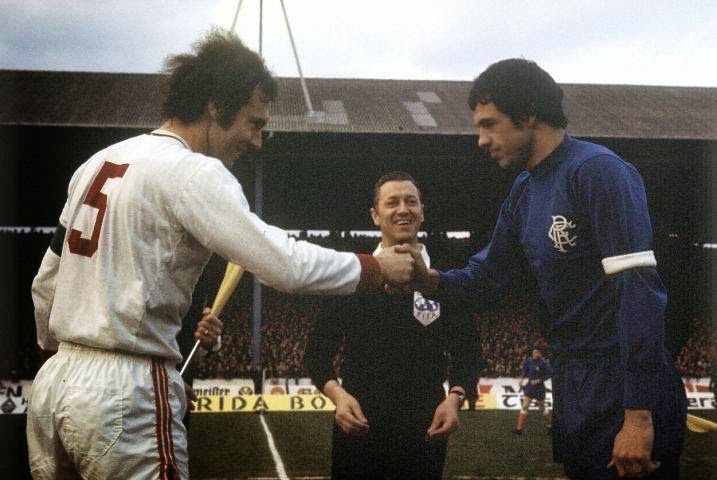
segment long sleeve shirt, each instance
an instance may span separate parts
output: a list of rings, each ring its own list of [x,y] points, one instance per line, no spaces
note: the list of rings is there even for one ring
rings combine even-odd
[[[343,363],[341,367],[342,386],[358,400],[367,415],[377,412],[428,410],[432,411],[445,396],[443,383],[447,376],[450,386],[459,385],[467,392],[476,390],[478,347],[476,328],[468,310],[461,304],[439,303],[417,294],[395,294],[391,295],[364,295],[334,299],[323,307],[310,334],[305,356],[305,366],[315,385],[321,390],[329,380],[338,380],[333,368],[333,360],[343,344]]]
[[[579,358],[619,355],[624,374],[624,408],[654,408],[659,374],[666,364],[663,317],[667,298],[665,289],[655,268],[656,262],[651,248],[652,233],[643,181],[635,168],[605,147],[571,138],[567,133],[561,144],[532,170],[523,172],[517,177],[507,198],[502,205],[492,238],[487,246],[470,258],[467,267],[440,273],[439,291],[445,293],[459,291],[470,297],[481,298],[497,295],[507,287],[521,262],[527,262],[551,317],[549,330],[546,334],[558,361],[560,357]]]
[[[68,198],[60,216],[60,241],[47,251],[32,287],[39,346],[54,350],[59,342],[71,342],[97,348],[161,357],[179,362],[181,358],[176,339],[198,278],[212,251],[254,273],[266,284],[287,292],[338,294],[353,293],[364,278],[363,259],[353,254],[334,251],[291,238],[285,231],[267,224],[252,213],[240,185],[219,160],[192,151],[182,138],[166,131],[155,135],[141,135],[111,146],[95,154],[74,173],[68,188]]]

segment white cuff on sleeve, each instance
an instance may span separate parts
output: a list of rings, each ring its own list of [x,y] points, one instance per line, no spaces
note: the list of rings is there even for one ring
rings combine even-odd
[[[221,336],[222,335],[218,335],[215,342],[212,347],[211,350],[212,352],[216,352],[220,350],[222,345]],[[204,357],[209,352],[200,344],[198,348],[198,353],[200,357]]]
[[[604,270],[607,275],[618,273],[625,270],[637,267],[655,267],[657,264],[653,251],[645,251],[641,252],[626,254],[602,259],[602,263]]]

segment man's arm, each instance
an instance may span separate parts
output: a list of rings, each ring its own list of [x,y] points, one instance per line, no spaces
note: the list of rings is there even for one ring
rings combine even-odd
[[[339,351],[344,332],[344,322],[341,302],[346,300],[336,297],[323,300],[309,332],[307,344],[304,355],[304,368],[315,386],[323,392],[323,387],[331,380],[338,381],[333,366],[333,361]]]
[[[523,256],[516,241],[511,224],[508,199],[502,206],[490,243],[471,257],[465,267],[444,272],[427,268],[420,257],[420,252],[409,247],[401,246],[394,247],[398,253],[409,252],[415,261],[411,288],[426,294],[435,294],[442,300],[457,295],[472,301],[492,302],[502,293],[519,267]]]
[[[450,299],[444,302],[450,315],[447,332],[447,350],[450,354],[449,392],[457,388],[465,394],[470,392],[474,397],[477,393],[478,373],[478,366],[481,362],[481,349],[476,324],[472,314],[472,310],[466,302],[456,299]]]
[[[427,435],[429,439],[438,438],[446,439],[460,426],[458,414],[461,404],[461,397],[465,397],[465,392],[462,387],[453,387],[445,399],[436,408],[432,422],[427,431]]]
[[[449,316],[445,331],[445,348],[450,354],[449,385],[449,393],[446,398],[436,409],[432,423],[427,432],[430,438],[439,437],[446,438],[460,426],[458,412],[462,404],[461,397],[465,397],[468,392],[472,393],[468,398],[475,398],[478,379],[477,366],[480,362],[479,353],[480,349],[476,326],[468,306],[457,298],[453,298],[443,302],[446,311]]]
[[[43,258],[39,270],[32,283],[32,297],[35,310],[35,318],[38,344],[43,351],[57,351],[59,345],[56,339],[52,337],[49,331],[49,319],[53,304],[58,271],[66,229],[59,223],[50,245]]]
[[[522,369],[520,378],[518,380],[519,392],[523,390],[524,386],[523,382],[526,377],[529,377],[529,371],[527,359],[523,361],[522,368]]]
[[[658,466],[650,460],[653,438],[651,412],[656,407],[664,341],[664,313],[666,305],[666,292],[655,268],[656,263],[652,249],[652,233],[644,186],[641,178],[634,167],[610,155],[601,155],[586,161],[576,173],[576,192],[589,217],[602,257],[603,267],[618,297],[616,317],[621,363],[624,370],[624,398],[625,418],[623,426],[615,441],[611,466],[615,465],[619,471],[630,476],[652,472]]]
[[[333,369],[333,360],[339,351],[341,340],[345,331],[345,322],[344,303],[348,300],[336,298],[324,302],[311,329],[304,357],[304,363],[308,374],[315,386],[321,390],[336,405],[335,420],[338,426],[348,435],[357,435],[365,433],[368,429],[368,422],[363,413],[358,401],[341,387]]]
[[[174,208],[178,222],[204,246],[256,275],[262,282],[279,290],[291,293],[351,294],[357,292],[381,291],[386,283],[408,282],[412,276],[414,259],[408,254],[398,254],[390,249],[381,258],[344,252],[339,252],[290,237],[286,231],[267,224],[250,211],[248,203],[238,182],[218,161],[207,161],[198,168],[188,180]]]
[[[335,416],[335,421],[345,434],[350,435],[362,435],[368,432],[369,428],[368,421],[364,415],[358,400],[341,387],[337,380],[330,380],[324,386],[322,390],[325,395],[330,398],[336,407]]]
[[[59,218],[58,224],[48,249],[42,260],[39,270],[32,283],[31,291],[35,312],[35,317],[38,345],[42,349],[41,357],[49,356],[58,349],[59,343],[49,332],[49,320],[53,306],[61,257],[65,241],[66,229],[68,222],[68,214],[69,202],[86,163],[75,171],[68,185],[67,194],[68,199],[65,203]]]
[[[211,308],[206,307],[202,312],[202,317],[198,323],[194,334],[194,338],[199,341],[204,354],[211,351],[214,352],[221,349],[221,335],[223,324],[216,316],[211,314]]]

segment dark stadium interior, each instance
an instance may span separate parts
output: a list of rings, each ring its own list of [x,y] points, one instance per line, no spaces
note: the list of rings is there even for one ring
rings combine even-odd
[[[328,99],[344,98],[360,128],[384,133],[353,132],[345,125],[310,125],[299,115],[286,114],[303,109],[297,79],[281,79],[285,94],[275,112],[279,131],[260,153],[264,160],[263,217],[269,222],[291,230],[331,230],[333,235],[313,241],[342,249],[371,251],[377,239],[342,235],[343,230],[373,230],[368,213],[373,182],[388,170],[403,169],[413,174],[421,185],[426,205],[425,229],[433,233],[425,240],[438,267],[461,266],[469,254],[487,242],[500,206],[514,177],[477,154],[464,104],[466,82],[397,82],[310,80],[308,86]],[[0,71],[0,227],[0,332],[0,379],[32,378],[39,364],[29,286],[52,235],[8,227],[51,227],[56,225],[72,172],[93,153],[115,142],[150,130],[126,125],[157,125],[159,113],[152,94],[157,76]],[[635,86],[566,85],[567,111],[575,130],[586,139],[604,144],[637,166],[645,181],[655,234],[656,256],[670,295],[667,317],[669,343],[682,376],[708,376],[714,373],[716,331],[713,314],[716,249],[703,249],[702,243],[717,243],[714,220],[714,169],[717,147],[711,123],[700,119],[713,118],[714,93],[698,89],[650,88]],[[525,349],[540,340],[540,315],[528,288],[516,288],[511,296],[475,318],[482,337],[483,375],[514,375]],[[264,295],[261,362],[273,375],[302,375],[301,361],[313,310],[320,307],[316,298],[286,296],[267,289]],[[251,373],[251,282],[245,277],[225,313],[225,338],[222,354],[197,362],[195,375],[237,376]],[[429,108],[449,134],[405,128],[411,121],[400,102],[421,90],[435,89],[446,102]],[[27,469],[23,415],[5,415],[0,450],[13,459],[0,461],[0,477],[5,478],[2,465]],[[214,258],[205,272],[205,287],[198,286],[196,298],[213,296],[225,263]],[[236,164],[234,171],[253,205],[254,164],[246,159]],[[470,231],[471,239],[447,240],[442,233],[448,231]],[[391,115],[371,116],[371,109],[393,101]],[[655,104],[664,99],[672,103],[655,114]],[[366,95],[375,93],[380,99],[363,102]]]
[[[280,132],[260,152],[264,160],[264,218],[271,223],[292,230],[329,230],[336,233],[318,242],[337,248],[371,250],[376,239],[341,240],[340,231],[373,229],[368,212],[373,184],[379,175],[395,168],[411,172],[421,185],[426,206],[425,230],[430,234],[426,241],[433,252],[448,251],[438,257],[445,267],[460,265],[470,253],[487,242],[501,203],[514,177],[477,154],[474,136],[451,135],[298,133]],[[596,139],[636,165],[645,179],[655,233],[655,248],[661,272],[670,290],[668,325],[670,344],[677,352],[692,333],[691,319],[711,317],[711,273],[714,267],[715,250],[701,248],[702,243],[715,243],[711,211],[713,200],[710,142],[673,140]],[[137,129],[40,126],[1,126],[2,159],[21,158],[21,162],[5,162],[0,189],[3,201],[0,226],[55,226],[66,195],[66,186],[74,169],[94,152],[111,143],[147,131]],[[11,320],[2,322],[2,373],[33,375],[33,329],[30,283],[50,239],[50,234],[0,233],[3,278],[4,316]],[[236,163],[234,170],[253,204],[254,163],[247,160]],[[448,241],[440,234],[447,231],[471,231],[470,240]]]
[[[426,229],[438,231],[483,231],[491,229],[499,207],[514,177],[477,154],[474,136],[448,135],[291,133],[281,131],[269,141],[260,154],[264,159],[264,219],[288,229],[373,230],[367,213],[373,182],[387,170],[402,169],[412,173],[421,185],[426,203]],[[66,196],[66,186],[73,171],[94,152],[117,141],[148,130],[117,128],[2,126],[0,130],[3,165],[1,225],[54,226]],[[645,181],[656,234],[676,234],[687,241],[708,242],[712,236],[711,208],[713,203],[711,159],[714,154],[711,142],[684,140],[588,139],[604,144],[637,166]],[[251,202],[253,196],[253,164],[242,160],[234,169]],[[21,162],[10,162],[10,158],[21,158]]]

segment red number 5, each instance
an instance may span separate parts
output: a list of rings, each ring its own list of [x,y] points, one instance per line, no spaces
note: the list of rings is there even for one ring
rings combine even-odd
[[[125,164],[119,165],[108,162],[105,162],[93,182],[83,202],[83,204],[97,208],[98,210],[91,238],[89,240],[81,237],[82,232],[75,229],[71,230],[68,240],[69,249],[71,253],[80,255],[90,257],[95,253],[98,248],[98,242],[107,204],[107,196],[100,191],[108,179],[123,177],[129,165]]]

